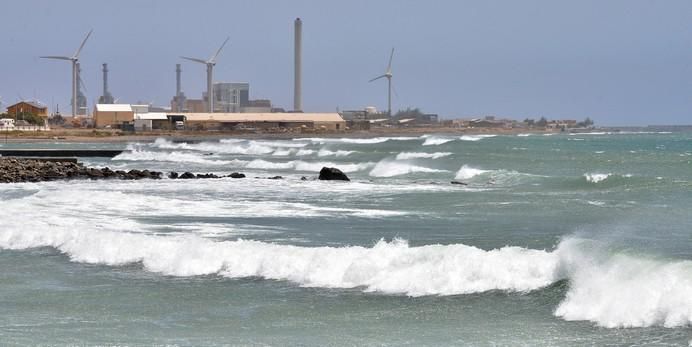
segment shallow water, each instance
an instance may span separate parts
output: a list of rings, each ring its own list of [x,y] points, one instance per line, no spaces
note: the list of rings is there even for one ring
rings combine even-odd
[[[307,138],[288,140],[226,140],[197,143],[174,143],[161,139],[153,143],[109,144],[73,144],[69,147],[127,148],[126,152],[113,159],[85,158],[85,164],[101,167],[223,173],[244,172],[247,179],[128,181],[83,181],[7,184],[1,186],[0,261],[0,340],[7,345],[57,344],[300,345],[688,345],[692,332],[692,133],[672,134],[520,135],[486,136],[432,135],[413,137],[357,139]],[[352,178],[352,182],[326,182],[314,180],[321,166],[338,166]],[[450,185],[451,180],[462,181],[468,185]],[[264,179],[279,174],[284,180]]]

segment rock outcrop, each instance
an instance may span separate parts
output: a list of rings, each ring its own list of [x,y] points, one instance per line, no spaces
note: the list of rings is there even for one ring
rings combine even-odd
[[[15,158],[0,158],[0,183],[35,182],[65,179],[106,179],[110,178],[125,179],[141,179],[145,178],[154,179],[158,179],[162,176],[161,172],[145,170],[114,171],[107,167],[101,169],[85,167],[82,164],[71,161],[48,160]]]
[[[320,171],[319,176],[319,180],[337,180],[350,181],[350,180],[342,171],[337,168],[333,168],[323,167]]]

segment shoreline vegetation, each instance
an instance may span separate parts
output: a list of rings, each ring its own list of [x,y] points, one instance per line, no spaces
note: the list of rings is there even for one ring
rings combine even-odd
[[[384,136],[415,136],[441,134],[453,135],[458,134],[472,135],[487,134],[509,135],[527,133],[543,134],[550,133],[561,133],[557,130],[504,128],[465,128],[443,127],[417,127],[413,128],[379,128],[368,130],[332,131],[286,132],[277,133],[269,132],[212,131],[165,131],[128,133],[119,130],[97,129],[65,129],[57,128],[50,131],[42,131],[38,132],[30,131],[23,131],[0,132],[0,144],[4,143],[81,142],[117,143],[126,142],[151,142],[159,138],[165,138],[183,141],[211,141],[230,137],[252,139],[283,139],[301,137],[343,137],[364,138]]]

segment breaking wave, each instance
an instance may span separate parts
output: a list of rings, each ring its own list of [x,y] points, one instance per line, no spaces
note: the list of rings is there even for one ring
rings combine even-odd
[[[194,153],[173,151],[171,152],[156,152],[140,150],[132,150],[134,151],[124,152],[111,159],[114,161],[153,161],[164,162],[187,163],[191,163],[211,165],[228,165],[231,161],[208,159]]]
[[[483,170],[470,167],[466,165],[463,165],[456,174],[455,179],[462,179],[467,180],[477,176],[491,171],[487,170]]]
[[[396,159],[397,160],[421,159],[437,159],[448,156],[454,154],[450,152],[420,153],[422,152],[404,152],[397,154]]]
[[[524,183],[528,181],[544,178],[546,176],[542,176],[510,170],[498,169],[500,170],[485,170],[471,167],[467,165],[463,165],[457,172],[455,176],[455,180],[461,180],[469,182],[480,182],[486,184],[509,186]]]
[[[336,143],[359,144],[376,144],[383,143],[389,141],[407,141],[420,139],[417,137],[375,137],[373,138],[297,138],[292,141],[306,141],[323,144],[328,143]]]
[[[455,138],[444,137],[432,136],[427,136],[425,135],[421,137],[425,139],[425,140],[422,144],[422,146],[426,146],[439,145],[450,142],[455,140]]]
[[[555,309],[554,314],[566,320],[586,320],[607,328],[660,326],[675,327],[692,326],[692,261],[655,259],[610,251],[592,241],[566,237],[553,251],[510,246],[487,250],[463,244],[411,246],[405,241],[397,239],[390,242],[381,240],[371,247],[353,246],[329,247],[304,247],[247,240],[221,241],[190,234],[167,236],[127,231],[137,226],[126,223],[98,223],[99,227],[94,229],[94,221],[77,218],[41,215],[26,221],[9,221],[0,230],[0,248],[19,250],[40,247],[52,247],[67,255],[71,261],[114,266],[140,263],[145,270],[172,276],[215,275],[232,278],[258,277],[266,279],[290,281],[305,287],[338,288],[360,288],[364,291],[414,296],[471,294],[497,290],[521,293],[543,289],[561,280],[569,281],[564,297]]]
[[[348,173],[365,170],[373,166],[374,164],[370,162],[360,163],[344,163],[322,162],[310,162],[299,160],[294,160],[286,162],[272,162],[261,159],[257,159],[249,161],[235,159],[227,163],[232,164],[237,167],[241,167],[250,169],[269,170],[291,170],[309,172],[319,172],[324,167],[337,167],[342,171]]]
[[[482,139],[495,137],[498,135],[488,134],[484,134],[480,135],[464,135],[459,138],[460,140],[465,141],[469,141],[473,142],[482,140]]]
[[[342,157],[347,156],[353,153],[355,153],[355,151],[340,150],[333,151],[325,149],[320,149],[317,154],[320,157],[331,156]]]
[[[555,310],[555,315],[566,320],[587,320],[607,328],[660,326],[669,327],[692,326],[692,260],[660,260],[626,254],[611,253],[592,244],[576,239],[567,239],[561,243],[556,251],[561,257],[563,271],[570,281],[570,287],[564,299]]]
[[[391,177],[415,173],[431,173],[448,172],[445,170],[441,170],[415,165],[411,163],[403,161],[395,161],[388,159],[384,159],[376,164],[374,168],[370,171],[369,175],[375,177]]]

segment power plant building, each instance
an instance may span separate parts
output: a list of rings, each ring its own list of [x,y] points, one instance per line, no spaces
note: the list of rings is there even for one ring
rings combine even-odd
[[[235,113],[242,112],[242,108],[248,107],[250,103],[249,96],[249,83],[243,82],[218,82],[213,85],[214,101],[214,108],[215,112],[230,113]]]

